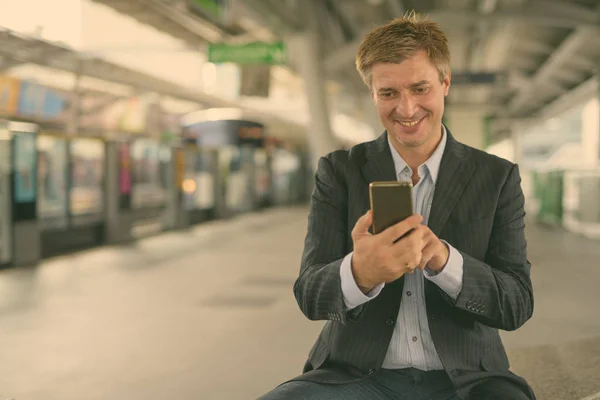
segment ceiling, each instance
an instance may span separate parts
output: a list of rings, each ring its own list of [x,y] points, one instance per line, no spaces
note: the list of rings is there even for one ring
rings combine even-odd
[[[591,83],[600,61],[600,46],[593,46],[600,32],[600,0],[230,0],[231,7],[226,20],[218,20],[210,16],[191,13],[185,0],[93,0],[118,10],[173,36],[196,48],[207,42],[264,40],[312,29],[318,32],[326,77],[342,84],[347,92],[367,94],[354,65],[355,54],[363,34],[375,26],[384,23],[411,10],[427,15],[441,25],[450,40],[451,68],[455,76],[480,72],[492,72],[497,80],[484,84],[454,83],[448,101],[449,107],[481,108],[483,112],[505,121],[535,117],[551,109],[556,113],[570,104],[560,100],[573,92],[592,89]],[[497,136],[504,134],[502,124],[497,124]]]
[[[106,105],[117,100],[148,92],[161,94],[165,102],[183,102],[206,108],[239,108],[242,116],[268,125],[272,135],[300,147],[306,146],[306,137],[305,126],[286,120],[254,107],[240,104],[186,88],[162,79],[109,62],[100,58],[78,52],[67,46],[38,38],[20,34],[0,27],[0,73],[26,65],[37,65],[52,71],[47,78],[39,80],[50,87],[61,90],[74,90],[74,81],[79,80],[77,91],[83,96],[93,96],[105,98]],[[61,72],[71,76],[66,85],[62,77]]]
[[[306,6],[310,1],[315,9],[311,15],[304,15],[304,20],[314,17],[321,40],[324,63],[328,77],[342,82],[352,90],[364,90],[354,64],[354,58],[362,36],[370,29],[410,10],[414,10],[438,22],[449,38],[451,57],[451,69],[456,76],[478,72],[496,72],[496,81],[486,84],[454,83],[447,101],[450,107],[479,108],[498,119],[510,120],[536,117],[566,94],[580,87],[588,87],[600,62],[600,46],[592,45],[600,33],[600,1],[596,0],[331,0],[308,0],[301,3]],[[292,7],[300,5],[299,1],[282,2],[245,0],[246,4],[264,15],[268,7],[274,15],[298,16],[295,25],[310,28],[311,24],[302,24],[302,14]],[[286,28],[276,27],[280,35],[286,35]],[[500,128],[496,135],[504,134]]]

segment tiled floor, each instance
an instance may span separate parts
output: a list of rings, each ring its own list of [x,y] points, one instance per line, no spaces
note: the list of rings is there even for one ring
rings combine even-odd
[[[186,232],[170,233],[144,240],[133,247],[103,248],[51,260],[35,268],[0,271],[0,399],[32,400],[185,399],[230,400],[253,399],[280,382],[299,373],[307,353],[323,323],[306,321],[295,303],[291,288],[298,271],[306,220],[306,208],[271,211],[204,225]],[[528,234],[536,295],[535,317],[519,331],[504,335],[514,371],[528,378],[541,400],[575,400],[600,391],[600,243],[530,224]]]

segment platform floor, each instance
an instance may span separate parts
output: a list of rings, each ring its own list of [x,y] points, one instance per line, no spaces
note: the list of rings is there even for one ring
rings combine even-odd
[[[0,400],[56,400],[161,399],[250,400],[300,372],[305,357],[323,323],[307,321],[297,308],[291,288],[298,271],[306,220],[306,208],[273,210],[146,239],[133,246],[107,247],[49,260],[38,267],[0,270]],[[503,335],[514,371],[528,378],[541,400],[577,400],[600,393],[600,243],[530,223],[527,229],[536,298],[535,317],[519,331]]]

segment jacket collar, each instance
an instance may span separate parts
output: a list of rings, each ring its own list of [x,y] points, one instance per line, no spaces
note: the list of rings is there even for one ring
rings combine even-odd
[[[456,205],[460,196],[465,189],[474,169],[474,165],[469,161],[471,154],[470,148],[455,140],[450,130],[446,128],[446,142],[441,159],[428,224],[431,230],[438,236],[444,227],[450,214]],[[361,168],[362,173],[368,183],[379,181],[397,181],[394,162],[386,131],[377,139],[366,144],[366,161]]]

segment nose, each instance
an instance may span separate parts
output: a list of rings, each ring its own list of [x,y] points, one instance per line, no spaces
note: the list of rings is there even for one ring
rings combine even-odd
[[[413,96],[409,95],[402,95],[399,99],[395,109],[396,114],[403,119],[411,119],[417,112],[418,108],[416,100]]]

